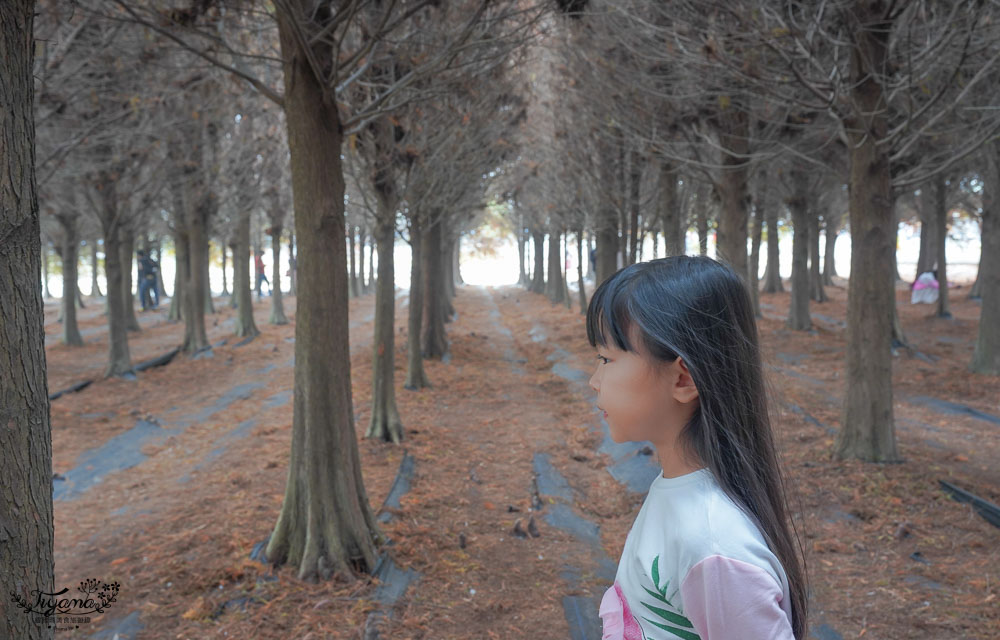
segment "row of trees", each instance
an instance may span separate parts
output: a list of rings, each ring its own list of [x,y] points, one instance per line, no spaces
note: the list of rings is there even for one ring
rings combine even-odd
[[[756,296],[763,241],[767,240],[765,291],[779,290],[777,228],[781,217],[793,227],[790,328],[810,329],[809,302],[825,300],[824,284],[832,283],[834,246],[840,229],[849,228],[852,246],[848,303],[847,389],[835,451],[839,457],[885,462],[898,459],[893,423],[891,368],[893,345],[908,345],[895,309],[896,237],[900,216],[915,209],[922,223],[922,268],[937,267],[941,295],[938,313],[948,316],[947,267],[944,250],[949,212],[958,207],[981,221],[982,258],[974,294],[983,301],[972,371],[1000,375],[1000,269],[996,193],[1000,188],[1000,118],[996,109],[1000,30],[995,6],[976,2],[904,2],[851,0],[813,4],[751,0],[732,2],[577,0],[561,2],[564,19],[551,22],[549,46],[538,61],[536,102],[528,107],[541,113],[530,133],[542,143],[532,146],[511,204],[525,240],[536,243],[534,277],[527,285],[559,302],[565,299],[556,253],[568,229],[573,231],[579,247],[594,245],[598,283],[624,264],[636,262],[644,234],[662,234],[667,254],[682,253],[688,226],[697,226],[703,254],[711,224],[717,231],[717,255],[746,276]],[[542,281],[541,242],[550,238],[549,286]],[[820,260],[820,231],[825,231],[825,261]]]
[[[36,564],[13,584],[18,593],[51,585],[51,458],[41,333],[37,188],[45,217],[55,223],[67,281],[63,322],[73,327],[80,227],[94,223],[86,238],[100,237],[105,253],[110,352],[107,376],[131,373],[126,330],[134,319],[130,273],[136,238],[168,236],[175,249],[178,276],[170,316],[185,320],[184,349],[193,355],[209,349],[203,316],[212,309],[207,282],[210,237],[226,242],[232,251],[238,335],[254,335],[248,266],[252,215],[264,215],[277,270],[283,234],[292,212],[296,273],[295,393],[291,459],[284,502],[265,552],[270,562],[292,564],[303,579],[374,568],[381,535],[362,485],[350,392],[347,299],[362,292],[366,238],[378,254],[376,278],[370,250],[368,272],[375,289],[374,396],[369,436],[398,443],[404,432],[394,397],[395,312],[393,245],[399,235],[412,250],[407,389],[429,386],[422,359],[444,357],[448,348],[444,325],[451,316],[461,233],[475,225],[493,196],[491,184],[515,155],[512,132],[525,115],[519,56],[524,42],[536,36],[540,8],[524,2],[480,0],[445,5],[429,1],[280,1],[272,3],[204,2],[169,10],[146,0],[64,3],[45,1],[6,4],[0,10],[5,70],[3,98],[15,125],[3,131],[17,143],[3,146],[3,163],[25,182],[3,191],[3,239],[13,230],[24,236],[19,264],[4,256],[4,301],[23,296],[27,313],[6,321],[4,354],[21,353],[15,372],[37,372],[37,378],[4,378],[4,397],[14,392],[23,402],[8,404],[15,437],[3,469],[19,475],[4,501],[3,526],[35,530],[37,540],[3,558],[4,573],[30,555]],[[12,637],[44,637],[47,630],[8,615]],[[40,515],[8,510],[30,492]],[[271,322],[284,322],[280,295],[274,295]],[[15,334],[31,344],[31,350],[12,351]],[[23,82],[8,92],[8,77]]]

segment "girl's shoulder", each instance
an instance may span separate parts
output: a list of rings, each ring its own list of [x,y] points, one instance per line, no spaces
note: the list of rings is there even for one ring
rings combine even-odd
[[[657,565],[670,565],[678,579],[682,579],[690,568],[709,557],[718,555],[762,567],[779,579],[774,567],[781,565],[768,547],[763,535],[748,515],[723,491],[706,470],[704,474],[685,483],[676,484],[654,482],[647,497],[643,517],[636,521],[634,552],[643,557],[641,564],[648,564],[656,557],[661,557]]]

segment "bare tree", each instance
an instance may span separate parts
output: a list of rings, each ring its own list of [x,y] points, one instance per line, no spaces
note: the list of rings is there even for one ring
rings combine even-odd
[[[5,587],[4,621],[0,623],[4,638],[53,639],[52,626],[35,622],[34,616],[14,604],[18,601],[31,604],[38,592],[53,592],[53,528],[51,438],[41,292],[38,280],[40,269],[40,233],[35,178],[35,152],[33,112],[34,1],[19,0],[0,4],[0,194],[0,308],[0,356],[5,364],[0,369],[0,424],[0,475],[4,489],[0,504],[0,578]]]

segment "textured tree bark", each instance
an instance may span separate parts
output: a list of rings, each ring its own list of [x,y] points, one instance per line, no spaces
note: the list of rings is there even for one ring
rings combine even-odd
[[[806,331],[812,327],[809,311],[810,294],[808,262],[809,224],[810,211],[809,176],[802,168],[792,168],[793,193],[787,202],[792,218],[793,232],[791,296],[787,326],[794,330]]]
[[[766,173],[762,173],[760,180],[761,184],[759,188],[757,203],[753,208],[753,228],[751,240],[751,251],[748,268],[748,281],[751,300],[756,318],[762,316],[760,306],[759,273],[760,251],[764,221],[764,208],[763,204],[767,199]]]
[[[583,265],[584,265],[584,229],[582,225],[576,230],[577,242],[577,264],[578,292],[581,314],[585,315],[588,307],[588,296],[586,290]]]
[[[516,234],[518,249],[519,271],[519,276],[518,285],[525,285],[528,281],[528,276],[525,265],[525,259],[526,255],[525,246],[525,237],[523,223],[523,215],[518,210],[517,219],[517,229]]]
[[[678,196],[676,168],[671,160],[661,158],[660,165],[660,205],[664,243],[665,256],[683,255],[685,251],[685,240],[683,226],[683,217]]]
[[[0,3],[0,180],[0,301],[0,359],[5,364],[0,367],[0,582],[4,589],[0,611],[0,637],[30,640],[53,639],[55,631],[12,603],[12,594],[30,603],[35,601],[34,591],[53,592],[53,557],[52,448],[44,340],[42,292],[39,281],[41,266],[41,246],[34,164],[33,79],[33,0],[15,0]]]
[[[545,294],[553,304],[559,304],[565,302],[563,295],[564,289],[562,274],[562,250],[561,243],[562,231],[554,227],[549,234],[548,255],[548,271],[549,277],[546,284]]]
[[[699,244],[699,255],[703,256],[707,255],[708,247],[709,224],[708,212],[706,206],[698,205],[696,213],[696,222]]]
[[[269,323],[275,325],[283,325],[289,322],[283,310],[283,302],[281,288],[280,258],[281,236],[283,229],[281,222],[276,217],[272,217],[272,265],[271,294],[272,302],[269,320]]]
[[[134,375],[129,352],[125,303],[123,292],[123,274],[117,210],[117,195],[112,172],[102,171],[98,179],[98,186],[102,200],[101,224],[104,235],[105,257],[105,267],[107,275],[109,335],[109,362],[105,372],[105,377]]]
[[[378,219],[373,230],[378,252],[378,277],[376,289],[374,336],[373,345],[373,367],[372,412],[365,436],[395,443],[402,442],[403,430],[395,398],[394,373],[395,369],[394,322],[395,301],[394,286],[394,225],[395,203],[380,203]]]
[[[64,244],[62,249],[63,277],[62,322],[62,343],[72,346],[83,346],[83,341],[78,328],[75,299],[73,295],[66,296],[66,292],[71,291],[79,296],[77,288],[78,274],[78,260],[77,251],[79,244],[77,232],[77,219],[75,214],[55,216],[63,229]]]
[[[821,271],[821,267],[819,253],[820,242],[819,237],[820,226],[819,219],[819,210],[817,208],[809,214],[809,280],[810,296],[812,300],[822,303],[828,300],[825,290]]]
[[[545,253],[544,252],[544,233],[536,227],[532,227],[530,231],[532,239],[534,264],[533,275],[529,291],[536,293],[544,293],[545,289],[544,268]]]
[[[91,296],[104,296],[99,287],[98,274],[99,276],[99,269],[98,246],[97,239],[96,238],[91,241]]]
[[[461,274],[461,235],[457,235],[452,245],[453,249],[451,253],[453,257],[451,265],[451,271],[453,276],[452,285],[452,289],[454,294],[454,285],[461,284],[465,284]]]
[[[303,294],[296,299],[295,386],[291,453],[287,483],[282,509],[265,551],[268,561],[296,566],[299,579],[311,579],[354,570],[369,574],[375,565],[377,545],[383,538],[368,501],[361,473],[351,397],[346,248],[344,242],[344,182],[341,158],[343,132],[335,100],[326,98],[295,33],[300,17],[287,12],[305,11],[296,3],[276,5],[284,72],[286,122],[291,161],[296,233],[299,240],[299,284]],[[330,54],[317,49],[311,52],[322,60]]]
[[[858,115],[845,123],[850,142],[850,224],[852,240],[851,275],[848,297],[846,392],[839,431],[835,442],[835,456],[840,459],[853,458],[869,461],[894,461],[899,459],[894,432],[891,347],[894,305],[894,287],[895,221],[890,186],[890,167],[886,149],[879,144],[887,132],[884,89],[876,75],[887,65],[888,36],[891,25],[880,16],[884,11],[880,2],[857,0],[851,10],[855,43],[851,53],[852,85],[851,97]]]
[[[425,245],[422,249],[424,261],[423,271],[425,279],[423,321],[421,340],[423,358],[442,358],[448,349],[445,331],[444,306],[442,300],[444,293],[444,271],[442,265],[443,256],[441,238],[442,234],[443,216],[438,215],[424,230]]]
[[[175,261],[175,267],[174,288],[172,293],[168,315],[168,321],[173,322],[182,321],[184,314],[184,283],[188,266],[188,244],[186,233],[181,229],[175,229],[174,233]]]
[[[205,324],[205,307],[206,285],[203,273],[208,271],[204,260],[208,257],[205,248],[207,246],[206,221],[204,197],[199,199],[198,205],[190,209],[187,224],[188,250],[188,260],[189,266],[185,283],[185,336],[183,348],[186,353],[194,353],[209,346]]]
[[[630,154],[629,189],[629,210],[630,218],[629,222],[628,253],[627,264],[632,264],[638,261],[641,239],[639,231],[640,193],[643,165],[642,157],[638,150],[632,150]]]
[[[203,267],[201,275],[203,281],[204,301],[204,315],[210,315],[215,313],[214,303],[210,284],[210,250],[211,246],[207,231],[208,218],[206,218],[206,238],[203,247],[204,258],[203,261]]]
[[[222,268],[222,296],[230,296],[228,288],[227,273],[227,256],[228,250],[224,241],[220,245]]]
[[[824,284],[830,286],[834,286],[833,277],[837,275],[835,261],[835,251],[837,239],[841,228],[842,220],[842,213],[833,213],[832,208],[827,212],[827,218],[825,228],[825,250],[824,255],[823,278]]]
[[[934,236],[935,246],[935,257],[939,289],[937,311],[938,317],[948,318],[952,316],[950,310],[947,280],[946,244],[948,229],[949,208],[947,204],[947,188],[944,174],[937,174],[931,187],[933,195],[933,212],[935,232]]]
[[[422,330],[425,282],[423,267],[424,260],[422,251],[424,242],[423,217],[419,212],[413,212],[411,216],[410,229],[411,263],[407,337],[407,372],[404,388],[411,390],[415,390],[431,386],[423,365],[420,340]]]
[[[234,294],[237,304],[237,311],[234,333],[240,337],[250,337],[259,335],[260,331],[256,326],[253,314],[253,290],[251,286],[249,260],[250,262],[250,211],[243,211],[240,216],[237,225],[233,248],[234,262]]]
[[[289,233],[288,245],[290,272],[290,295],[295,296],[297,291],[296,284],[297,275],[296,270],[296,260],[294,234],[294,228]]]
[[[733,100],[733,105],[722,110],[719,117],[720,122],[719,131],[720,145],[724,151],[722,155],[723,168],[719,177],[718,186],[721,205],[717,235],[717,257],[731,266],[744,278],[747,272],[747,242],[748,198],[747,185],[748,179],[749,123],[747,114]]]
[[[41,262],[42,270],[42,274],[43,292],[44,298],[52,298],[49,288],[49,274],[48,261],[49,257],[48,252],[48,247],[43,244],[42,247],[42,258]]]
[[[373,147],[374,151],[372,188],[376,199],[376,212],[373,233],[378,253],[378,275],[376,289],[372,376],[372,411],[365,437],[396,443],[403,440],[403,428],[396,403],[394,378],[395,368],[395,306],[394,261],[395,220],[398,201],[393,170],[393,127],[386,117],[372,123]]]
[[[970,369],[979,374],[1000,375],[1000,142],[993,141],[987,148],[988,171],[984,181],[981,238],[982,246],[978,279],[982,304],[977,337]]]
[[[917,209],[920,221],[920,227],[919,250],[916,271],[916,276],[929,271],[933,270],[936,258],[935,254],[936,246],[935,236],[936,232],[933,185],[926,185],[921,190],[921,194],[917,199]]]
[[[763,291],[768,293],[784,292],[784,288],[780,275],[780,259],[778,213],[777,206],[767,206],[765,213],[767,227],[768,241],[767,262],[764,277]]]
[[[350,285],[349,289],[350,297],[355,298],[360,296],[360,290],[358,276],[356,265],[356,238],[355,233],[358,227],[352,225],[348,229],[349,265],[349,279]],[[362,280],[363,278],[363,251],[361,261],[362,264]]]
[[[125,226],[119,226],[120,245],[119,245],[122,282],[121,293],[127,331],[139,332],[141,328],[135,314],[135,308],[134,293],[132,289],[132,274],[133,258],[135,247],[135,234]]]
[[[369,256],[368,267],[368,282],[366,282],[362,288],[362,293],[367,294],[371,292],[376,285],[377,277],[374,264],[374,258],[376,251],[374,238],[370,238],[368,243],[369,249],[368,258]]]

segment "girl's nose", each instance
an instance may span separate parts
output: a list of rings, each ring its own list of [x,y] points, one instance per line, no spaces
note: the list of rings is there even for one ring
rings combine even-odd
[[[589,385],[594,391],[599,392],[599,386],[595,382],[598,376],[598,372],[596,370],[591,377],[588,382]]]

